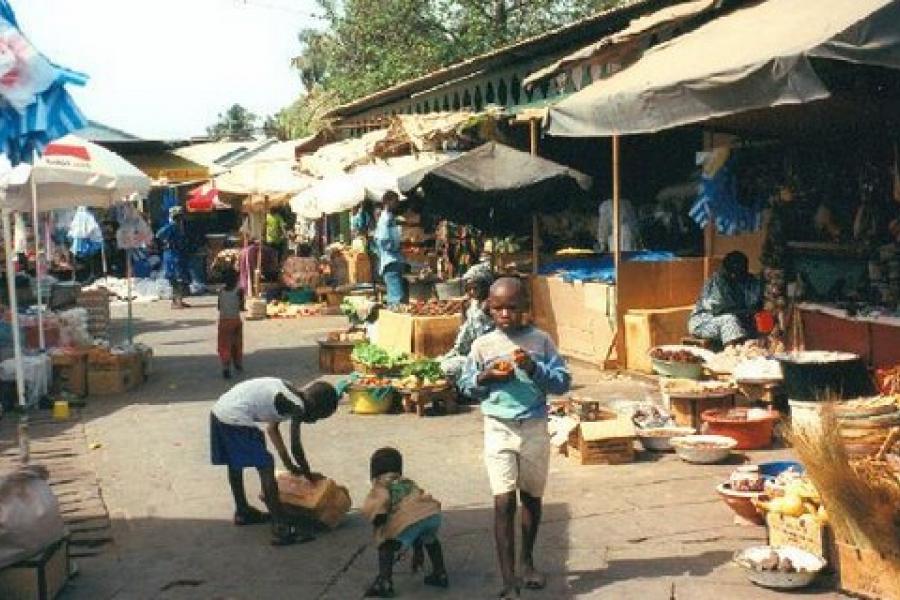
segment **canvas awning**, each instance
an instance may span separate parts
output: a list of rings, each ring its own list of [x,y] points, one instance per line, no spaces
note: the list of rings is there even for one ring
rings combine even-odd
[[[592,137],[649,133],[751,110],[823,100],[831,94],[813,68],[811,58],[830,59],[858,64],[900,69],[900,0],[768,0],[736,10],[669,42],[647,51],[639,61],[609,78],[592,84],[549,109],[547,131],[551,136]]]
[[[547,212],[565,209],[565,200],[583,196],[591,185],[591,178],[573,169],[495,142],[488,142],[475,149],[426,169],[420,169],[399,180],[400,190],[405,193],[421,187],[425,194],[426,209],[441,217],[462,223],[470,223],[489,233],[511,230],[523,224],[531,225],[531,215],[533,211]]]

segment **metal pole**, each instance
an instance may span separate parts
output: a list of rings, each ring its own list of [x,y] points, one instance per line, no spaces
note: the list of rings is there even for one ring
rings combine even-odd
[[[10,308],[10,322],[12,331],[16,380],[16,388],[18,404],[23,410],[18,429],[19,435],[20,457],[23,464],[27,464],[29,460],[26,402],[25,397],[25,383],[22,348],[22,343],[19,326],[18,306],[15,283],[15,270],[13,264],[12,229],[10,221],[12,213],[7,209],[2,209],[2,225],[5,250],[5,262]]]
[[[126,257],[126,269],[127,291],[127,319],[126,334],[127,342],[130,347],[133,343],[133,321],[132,288],[132,276],[133,278],[131,259],[132,250],[128,247],[125,251]]]
[[[40,351],[46,350],[43,318],[43,304],[41,280],[41,267],[40,234],[38,206],[37,185],[34,171],[32,171],[30,181],[30,186],[32,202],[32,208],[33,228],[35,252],[35,270],[37,282],[37,290],[36,294],[38,322],[39,344]],[[33,150],[33,165],[36,165],[39,158],[37,150]]]

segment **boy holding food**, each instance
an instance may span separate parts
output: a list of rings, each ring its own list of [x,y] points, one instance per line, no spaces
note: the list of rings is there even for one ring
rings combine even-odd
[[[522,583],[526,589],[543,589],[546,584],[545,577],[534,568],[533,550],[541,517],[543,494],[547,479],[551,440],[547,428],[547,394],[565,394],[569,389],[572,376],[549,336],[535,327],[524,323],[526,295],[522,280],[504,276],[491,286],[487,304],[497,329],[476,339],[472,346],[460,385],[464,394],[481,401],[484,423],[485,460],[495,505],[495,539],[503,584],[500,599],[519,599],[519,583],[515,575],[515,542],[514,525],[518,492],[522,507],[522,546],[521,561]]]

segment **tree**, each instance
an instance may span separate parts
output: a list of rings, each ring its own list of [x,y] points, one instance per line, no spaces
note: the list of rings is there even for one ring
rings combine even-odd
[[[257,130],[259,117],[239,104],[234,104],[223,113],[219,113],[217,122],[207,128],[207,133],[210,138],[219,141],[227,140],[236,141],[251,139]]]

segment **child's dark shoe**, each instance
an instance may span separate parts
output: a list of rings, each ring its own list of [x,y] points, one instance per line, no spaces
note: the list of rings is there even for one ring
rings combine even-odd
[[[236,372],[240,373],[244,371],[242,364],[234,364],[234,368]]]
[[[270,519],[270,515],[252,507],[244,511],[236,512],[233,519],[234,525],[241,526],[267,523]]]
[[[306,543],[315,540],[315,536],[307,531],[301,531],[297,526],[285,523],[274,523],[272,528],[273,536],[271,543],[274,546],[284,546],[299,543]]]
[[[521,600],[520,592],[518,587],[508,587],[510,588],[505,588],[500,592],[498,596],[498,600]]]
[[[222,370],[222,375],[224,379],[230,379],[231,377],[231,373],[230,369],[226,368]]]
[[[424,550],[421,542],[416,542],[413,547],[413,550],[411,562],[411,569],[413,573],[418,573],[424,567]]]
[[[449,588],[449,582],[448,577],[446,573],[433,573],[424,577],[424,584],[428,586],[442,588]]]
[[[392,581],[379,575],[369,588],[365,592],[364,597],[369,598],[394,598],[394,590]]]

